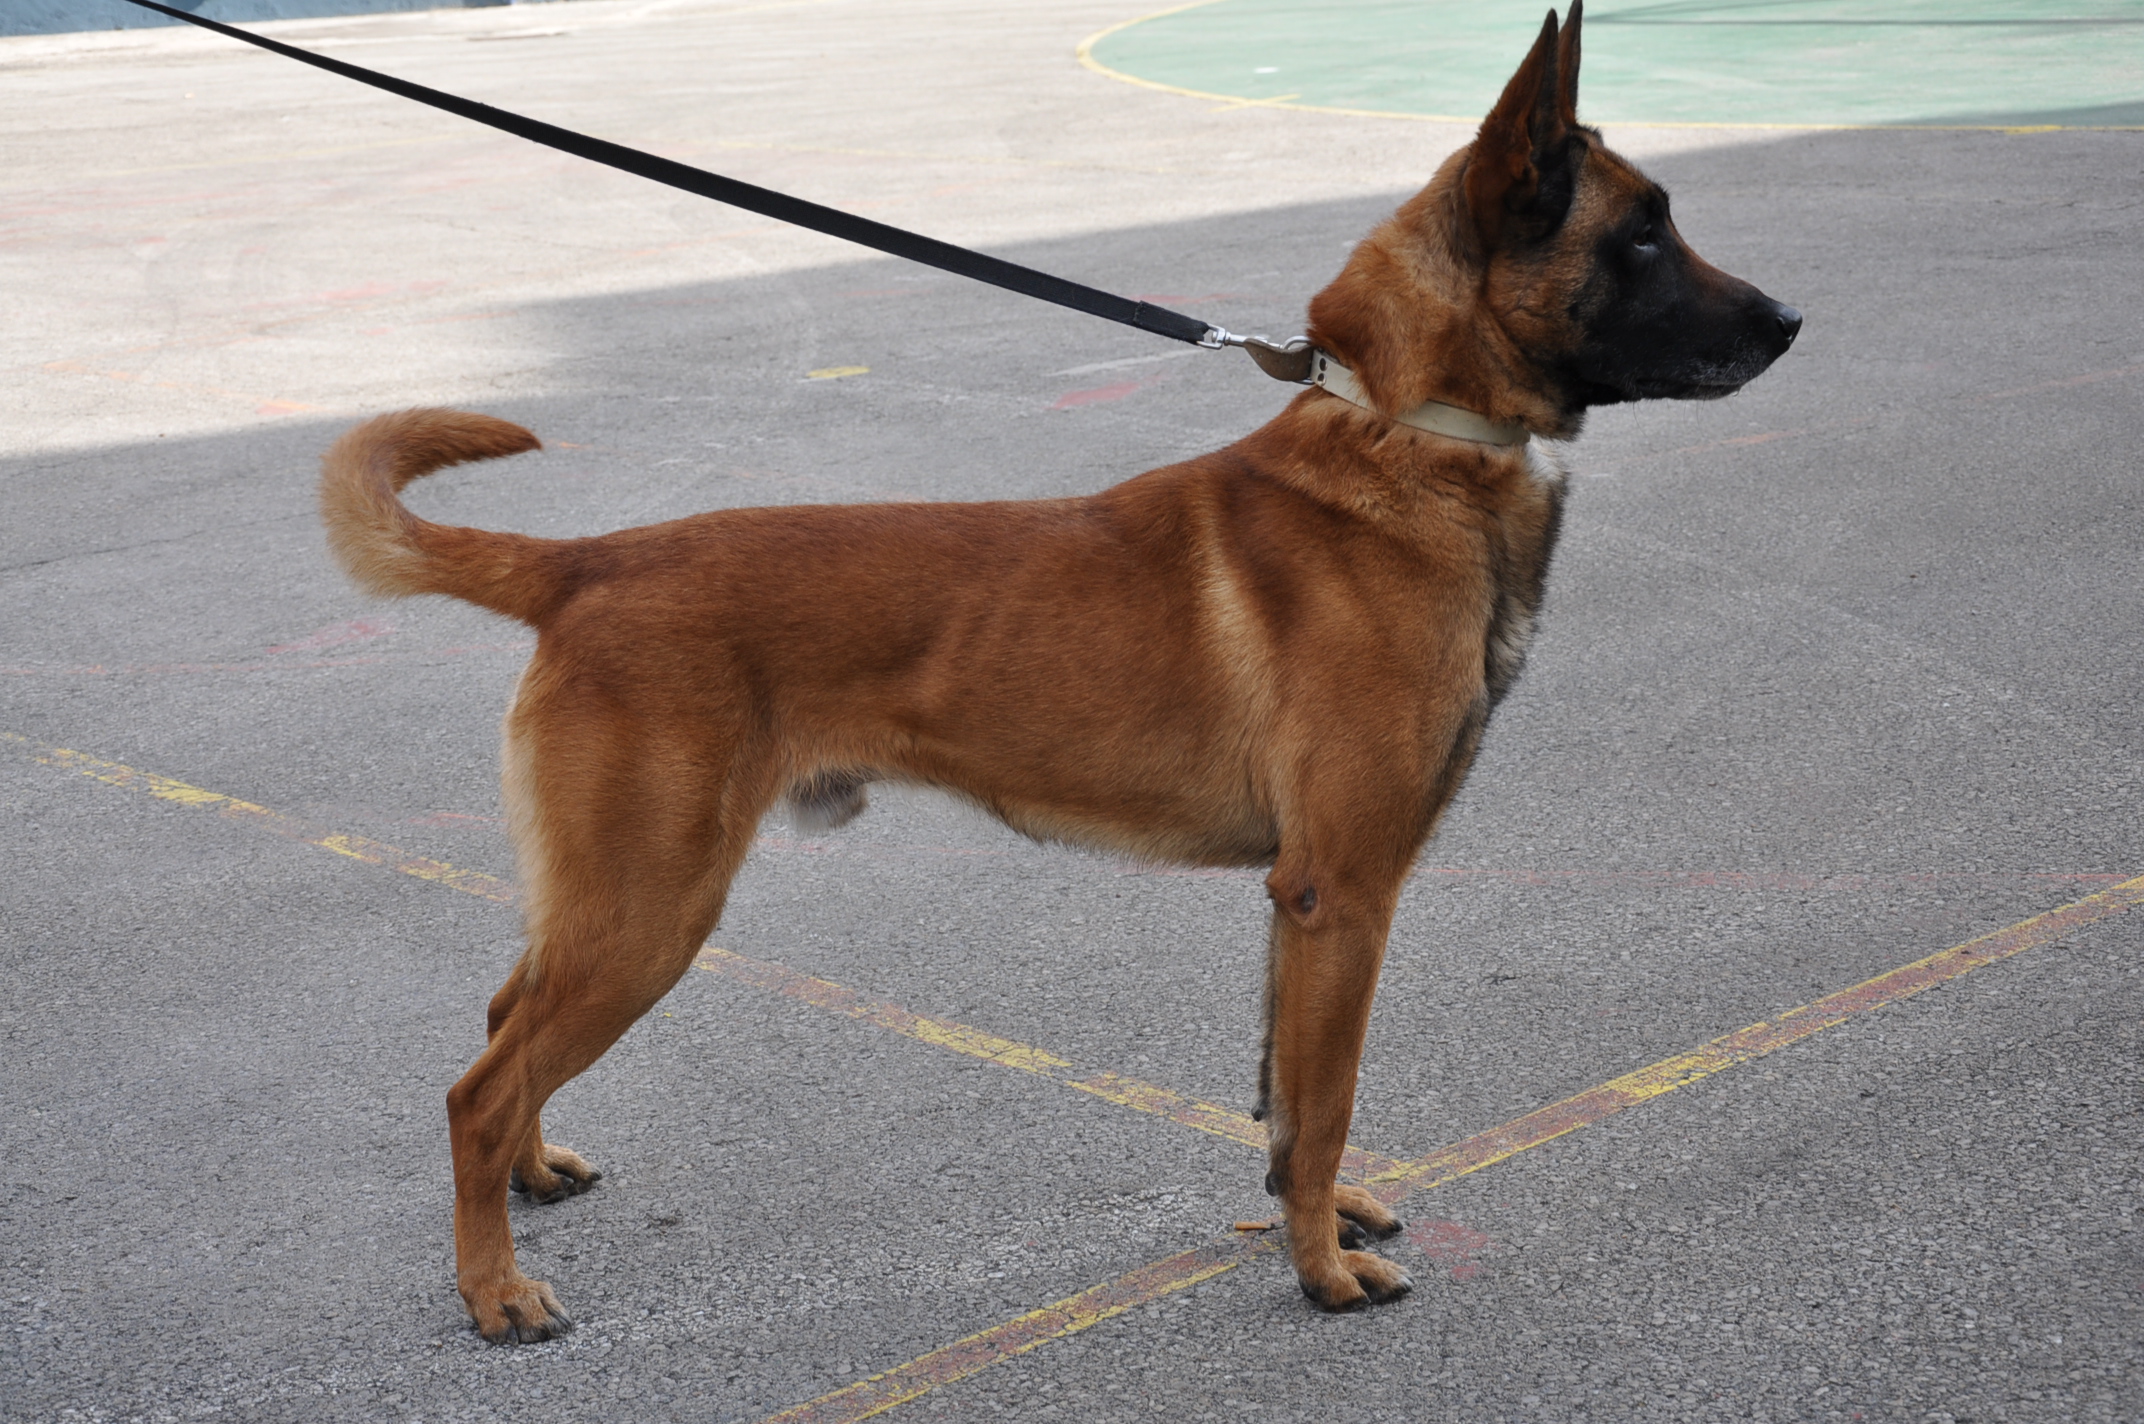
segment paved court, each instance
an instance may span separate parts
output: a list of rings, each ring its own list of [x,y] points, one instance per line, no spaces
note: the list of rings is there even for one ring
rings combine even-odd
[[[882,790],[862,822],[817,840],[773,820],[701,965],[546,1117],[608,1175],[588,1196],[512,1212],[524,1265],[556,1285],[580,1329],[543,1347],[491,1348],[470,1332],[453,1289],[443,1093],[481,1046],[483,1005],[518,949],[494,765],[497,716],[528,647],[523,630],[456,603],[369,603],[329,568],[310,501],[317,453],[355,417],[417,401],[462,403],[531,424],[546,452],[433,480],[414,500],[431,517],[561,535],[746,504],[1077,493],[1235,438],[1287,398],[1239,356],[1193,352],[597,171],[202,34],[162,31],[0,40],[6,420],[0,422],[0,840],[4,853],[0,1415],[10,1420],[863,1419],[1678,1419],[2144,1419],[2139,1048],[2144,1048],[2144,718],[2139,709],[2144,134],[2109,127],[2143,99],[2078,62],[2068,96],[1986,85],[1968,128],[1694,127],[1694,112],[1621,108],[1648,63],[1684,77],[1727,42],[1608,22],[1586,32],[1610,139],[1664,180],[1697,249],[1808,315],[1796,350],[1732,401],[1602,411],[1573,453],[1580,474],[1535,656],[1403,903],[1370,1035],[1350,1169],[1406,1195],[1408,1301],[1343,1319],[1310,1311],[1268,1232],[1251,1100],[1264,901],[1257,874],[1186,874],[1030,844],[939,798]],[[1305,40],[1305,98],[1215,77],[1250,53],[1142,50],[1137,5],[579,0],[576,4],[282,23],[294,42],[1252,330],[1288,334],[1351,244],[1468,133],[1431,119],[1433,58],[1372,104]],[[1906,95],[1899,110],[1718,121],[1900,125],[1962,113]],[[1368,5],[1330,7],[1330,32],[1412,44]],[[1518,50],[1450,67],[1490,89]],[[1243,1],[1235,37],[1270,37],[1273,8]]]
[[[1584,68],[1591,121],[1608,124],[1985,126],[2144,127],[2136,57],[2144,36],[2144,4],[2006,0],[2001,4],[1922,0],[1596,0],[1586,10]],[[1090,66],[1132,83],[1292,108],[1474,119],[1492,105],[1511,64],[1540,26],[1538,8],[1529,5],[1377,0],[1308,7],[1293,0],[1205,0],[1127,19],[1092,37],[1081,53]]]

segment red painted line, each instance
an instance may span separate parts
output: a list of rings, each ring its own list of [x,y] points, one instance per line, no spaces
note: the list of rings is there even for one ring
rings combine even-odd
[[[1060,397],[1050,409],[1060,410],[1119,400],[1134,394],[1145,387],[1149,382],[1143,379],[1132,379],[1105,386],[1072,392]]]
[[[1991,886],[2026,884],[2114,885],[2130,878],[2126,874],[2097,872],[1911,872],[1887,875],[1852,874],[1810,875],[1773,872],[1692,870],[1680,871],[1510,870],[1506,869],[1422,867],[1416,874],[1444,878],[1484,878],[1545,886],[1574,884],[1601,885],[1629,884],[1696,889],[1731,889],[1741,891],[1826,890],[1857,891],[1968,884]]]
[[[354,657],[304,661],[233,663],[197,663],[47,666],[32,665],[0,666],[0,675],[17,676],[135,676],[277,671],[378,664],[390,660],[379,656]]]
[[[1831,433],[1874,423],[1876,416],[1864,416],[1814,425],[1808,427],[1764,432],[1745,436],[1723,438],[1643,455],[1634,462],[1710,452],[1716,450],[1765,444],[1780,440],[1815,434]]]
[[[1851,874],[1811,875],[1780,872],[1712,870],[1545,870],[1486,867],[1421,867],[1412,872],[1417,876],[1456,880],[1477,879],[1541,886],[1596,886],[1633,885],[1677,889],[1727,889],[1747,892],[1820,890],[1861,891],[1908,888],[1921,886],[2110,885],[2126,880],[2126,874],[2099,872],[1913,872],[1885,875]],[[1115,870],[1121,876],[1263,879],[1257,870],[1188,868],[1129,863]]]
[[[506,643],[473,645],[391,654],[374,654],[310,660],[280,659],[254,662],[93,665],[26,665],[0,666],[0,676],[144,676],[279,672],[424,661],[428,659],[498,652],[525,652],[534,647],[532,640]]]
[[[995,848],[944,846],[922,847],[894,847],[870,845],[858,842],[821,839],[803,839],[763,833],[755,842],[757,848],[778,853],[792,854],[854,856],[867,859],[908,858],[919,856],[971,858],[1005,858],[1014,852]]]
[[[404,326],[444,324],[516,318],[524,314],[521,308],[465,313],[429,318],[410,319]]]
[[[264,650],[269,655],[318,650],[354,642],[368,641],[391,635],[397,631],[395,624],[387,618],[362,617],[330,625],[302,638],[268,647]]]
[[[1972,398],[1974,403],[1993,401],[2064,388],[2093,384],[2144,372],[2144,364],[2133,364],[2124,367],[2103,369],[2021,387],[1982,394]]]
[[[1404,1231],[1404,1238],[1421,1250],[1432,1263],[1447,1269],[1452,1280],[1465,1281],[1477,1275],[1480,1268],[1479,1257],[1493,1248],[1495,1243],[1489,1235],[1452,1221],[1432,1218],[1411,1221]]]

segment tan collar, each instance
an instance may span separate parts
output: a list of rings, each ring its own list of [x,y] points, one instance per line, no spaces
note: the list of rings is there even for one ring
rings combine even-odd
[[[1530,440],[1530,432],[1521,424],[1495,422],[1473,411],[1431,400],[1391,418],[1410,427],[1453,438],[1499,446],[1520,446]],[[1350,371],[1321,350],[1313,352],[1310,383],[1365,409],[1378,413]]]

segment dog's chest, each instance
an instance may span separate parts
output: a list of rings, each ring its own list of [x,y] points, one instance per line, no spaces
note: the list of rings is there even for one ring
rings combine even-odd
[[[1484,675],[1491,707],[1502,700],[1517,679],[1533,639],[1549,561],[1559,531],[1568,476],[1558,456],[1535,441],[1526,445],[1519,457],[1526,463],[1520,497],[1497,523],[1490,542],[1491,605],[1484,644]]]

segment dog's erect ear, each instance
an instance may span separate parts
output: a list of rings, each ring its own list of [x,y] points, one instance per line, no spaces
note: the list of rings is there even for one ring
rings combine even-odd
[[[1578,125],[1576,111],[1580,60],[1580,36],[1583,0],[1571,0],[1559,37],[1557,52],[1557,68],[1559,84],[1559,119],[1566,128]]]
[[[1561,42],[1555,11],[1548,12],[1536,42],[1478,132],[1463,179],[1466,206],[1479,252],[1486,254],[1508,236],[1540,235],[1559,226],[1569,205],[1572,177],[1566,143],[1575,119],[1578,5],[1573,3],[1573,25]],[[1570,64],[1568,81],[1562,75],[1566,53]]]

